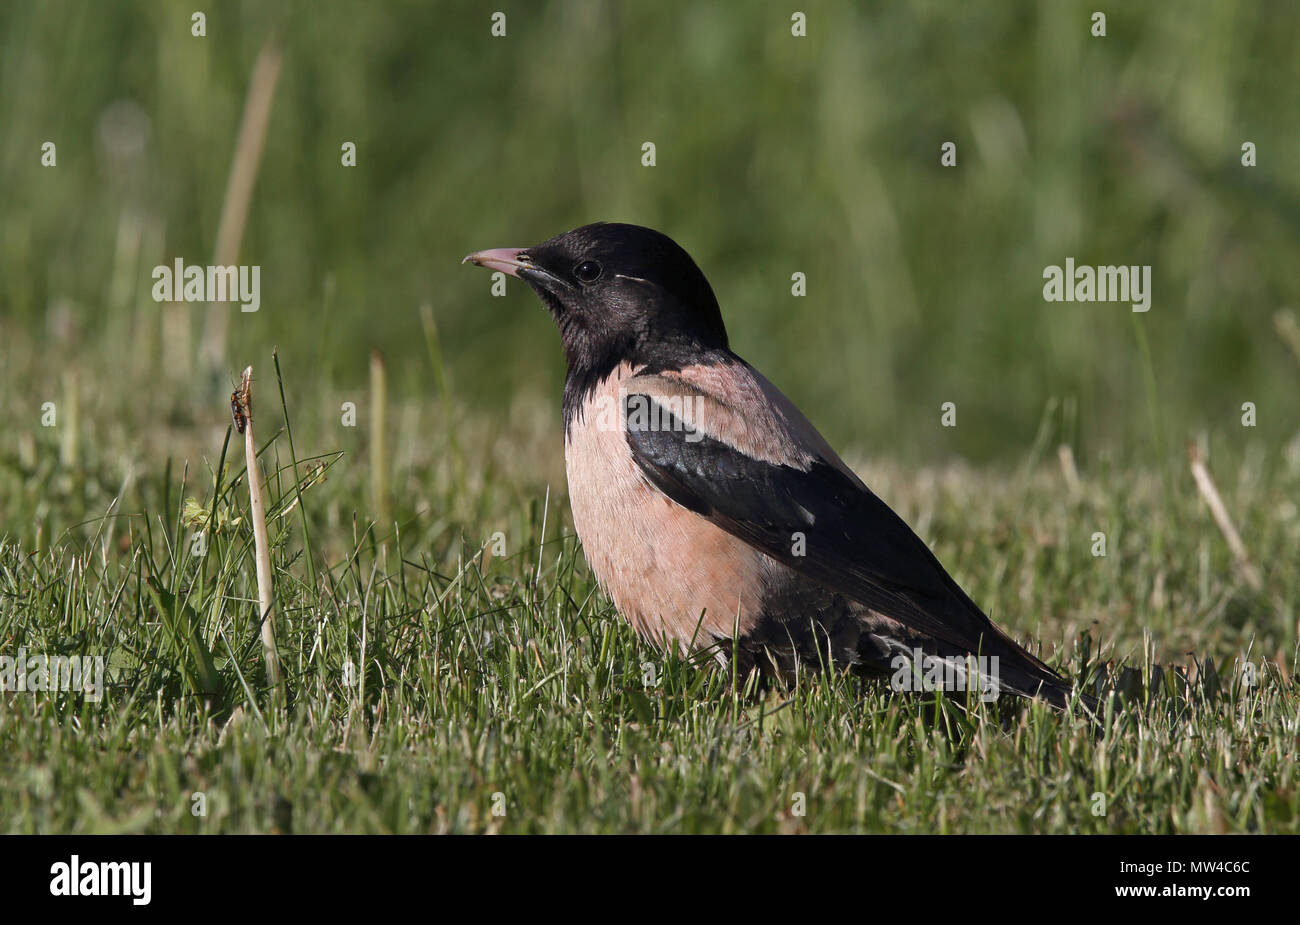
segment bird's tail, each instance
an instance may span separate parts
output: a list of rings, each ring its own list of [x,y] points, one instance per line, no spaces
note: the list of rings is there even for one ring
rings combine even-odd
[[[939,681],[960,690],[976,690],[988,698],[1005,693],[1042,700],[1058,710],[1065,710],[1074,699],[1090,714],[1095,714],[1097,701],[1082,691],[1076,692],[1069,681],[1053,670],[990,622],[978,640],[962,646],[909,630],[892,620],[874,615],[876,626],[864,637],[860,652],[863,662],[878,669],[888,663],[893,677],[904,682],[931,685]],[[907,661],[907,673],[900,674],[902,659]]]

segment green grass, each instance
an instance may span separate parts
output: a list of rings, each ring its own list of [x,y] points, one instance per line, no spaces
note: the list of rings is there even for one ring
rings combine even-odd
[[[1297,157],[1300,7],[1137,0],[1110,11],[1106,38],[1088,34],[1092,4],[1064,2],[809,4],[807,38],[789,36],[790,5],[536,3],[509,13],[509,37],[489,36],[493,3],[208,1],[208,36],[190,36],[188,10],[155,0],[0,3],[0,653],[104,654],[112,686],[102,702],[32,693],[0,694],[0,831],[446,831],[1296,832],[1297,820],[1300,423],[1295,414],[1300,187]],[[735,347],[798,403],[997,621],[1083,683],[1118,675],[1107,663],[1171,669],[1143,695],[1131,678],[1098,732],[1080,719],[1009,702],[994,709],[901,700],[847,678],[807,677],[792,691],[738,691],[723,671],[661,656],[637,640],[594,587],[569,521],[557,408],[562,368],[554,326],[522,285],[492,299],[487,276],[458,265],[470,249],[530,243],[601,218],[658,226],[689,249],[715,286]],[[253,62],[276,39],[284,54],[238,261],[263,267],[262,310],[231,315],[228,345],[216,376],[197,361],[211,308],[152,301],[154,265],[211,263]],[[270,496],[277,625],[289,699],[277,705],[265,683],[241,446],[228,439],[227,395],[249,362]],[[1041,270],[1072,256],[1081,264],[1152,265],[1153,307],[1044,303]],[[1212,473],[1263,581],[1245,581],[1187,471],[1186,440],[1204,441]],[[367,369],[376,350],[388,369],[387,452],[373,458]],[[1080,485],[1069,485],[1055,455],[1063,444],[1077,457]],[[940,427],[939,407],[957,401],[958,427]],[[940,144],[957,144],[957,167],[939,167]],[[341,142],[357,143],[357,167],[340,165]],[[645,140],[657,142],[658,166],[640,166]],[[57,143],[57,167],[39,165],[43,143]],[[807,297],[790,295],[792,273],[807,273]],[[1241,427],[1242,403],[1256,404],[1258,427]],[[1243,142],[1258,146],[1257,167],[1241,166]]]
[[[68,695],[9,693],[0,712],[0,830],[18,832],[1283,832],[1300,830],[1295,662],[1300,467],[1263,467],[1261,453],[1213,459],[1227,503],[1263,566],[1265,589],[1253,593],[1238,581],[1225,546],[1186,474],[1096,463],[1071,493],[1054,462],[1029,460],[1015,470],[905,469],[885,463],[860,466],[868,481],[926,536],[967,589],[1018,636],[1042,640],[1048,659],[1088,682],[1115,656],[1148,673],[1152,664],[1192,666],[1195,684],[1166,683],[1110,702],[1098,736],[1084,719],[1014,702],[994,707],[900,698],[847,677],[809,676],[791,690],[738,690],[725,671],[662,655],[640,642],[596,590],[574,539],[557,467],[558,442],[468,416],[452,401],[399,408],[394,525],[367,522],[367,473],[330,415],[293,417],[297,460],[290,455],[271,362],[263,363],[257,407],[267,469],[280,650],[289,681],[289,705],[277,708],[264,686],[242,454],[223,450],[222,409],[170,432],[160,396],[132,406],[129,393],[101,394],[81,424],[84,459],[58,464],[56,427],[38,434],[34,465],[10,455],[0,467],[10,531],[0,550],[0,650],[107,655],[110,690],[99,704]],[[202,464],[141,465],[141,445],[179,445],[197,432],[208,434]],[[206,697],[191,629],[215,663],[223,696]],[[1242,661],[1254,663],[1260,684],[1248,689],[1238,675]],[[192,555],[194,532],[215,521],[202,555]],[[497,530],[506,536],[506,557],[482,553]],[[1093,532],[1107,533],[1107,557],[1091,555]],[[194,793],[206,795],[207,816],[192,815]]]
[[[1258,432],[1276,445],[1294,436],[1295,359],[1274,332],[1274,315],[1300,305],[1300,170],[1297,165],[1300,6],[1134,0],[1110,12],[1107,38],[1088,35],[1094,5],[1076,0],[971,3],[822,0],[808,5],[809,36],[790,37],[790,4],[769,0],[732,12],[724,4],[548,2],[513,13],[505,40],[488,34],[494,2],[209,0],[207,39],[189,35],[189,11],[158,0],[118,0],[88,16],[83,0],[0,4],[0,314],[36,332],[58,311],[72,343],[37,342],[61,365],[119,347],[140,365],[159,351],[151,268],[174,260],[210,264],[243,106],[259,49],[279,34],[285,55],[239,262],[262,266],[262,309],[231,320],[230,367],[277,344],[334,389],[364,385],[371,348],[390,359],[393,392],[427,395],[410,347],[420,336],[414,310],[428,302],[449,347],[449,372],[469,405],[498,417],[520,391],[556,392],[562,375],[551,324],[522,286],[488,302],[489,279],[456,263],[472,249],[532,244],[592,220],[629,221],[662,229],[694,255],[716,289],[738,351],[817,415],[834,446],[892,443],[914,463],[955,456],[997,465],[1028,443],[1049,396],[1076,403],[1067,441],[1088,452],[1143,445],[1150,435],[1129,314],[1125,306],[1043,303],[1043,267],[1064,263],[1152,265],[1150,344],[1170,437],[1225,426],[1248,399],[1260,407]],[[905,444],[893,435],[954,399],[981,427],[910,428]],[[172,337],[197,343],[206,317],[190,305],[191,327]],[[58,143],[58,167],[39,166],[42,142]],[[940,144],[958,145],[958,167],[939,167]],[[358,144],[358,167],[340,166],[342,141]],[[103,135],[116,124],[125,153],[110,156]],[[658,166],[641,167],[641,144],[657,142]],[[1240,165],[1242,142],[1258,145],[1258,166]],[[807,274],[807,297],[790,296],[792,273]]]

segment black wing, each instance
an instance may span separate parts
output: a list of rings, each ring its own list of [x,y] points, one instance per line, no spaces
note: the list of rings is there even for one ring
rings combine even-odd
[[[681,426],[662,405],[646,419],[657,422],[655,429],[639,428],[625,414],[630,403],[656,400],[651,395],[628,394],[624,406],[627,440],[636,463],[649,481],[671,499],[800,573],[916,630],[968,652],[1007,657],[1047,685],[1061,685],[1061,679],[997,628],[955,583],[922,540],[877,496],[835,465],[816,457],[806,469],[754,459],[718,438]]]

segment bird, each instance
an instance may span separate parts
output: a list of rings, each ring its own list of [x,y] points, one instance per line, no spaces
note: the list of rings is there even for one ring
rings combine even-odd
[[[596,582],[644,640],[686,654],[706,652],[743,674],[796,682],[802,672],[833,670],[889,680],[893,690],[917,690],[926,677],[956,686],[980,682],[980,692],[1040,699],[1061,710],[1071,701],[1072,685],[993,623],[947,572],[926,543],[846,465],[794,403],[731,349],[718,300],[703,272],[683,248],[660,231],[632,224],[600,222],[573,229],[532,247],[481,250],[461,260],[522,280],[534,291],[558,327],[567,368],[562,399],[565,462],[573,524]]]

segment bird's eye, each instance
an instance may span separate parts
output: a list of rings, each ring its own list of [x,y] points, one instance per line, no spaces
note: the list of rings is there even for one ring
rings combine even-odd
[[[586,283],[594,282],[602,275],[602,267],[598,262],[588,259],[580,262],[576,265],[573,271],[575,277],[580,281]]]

